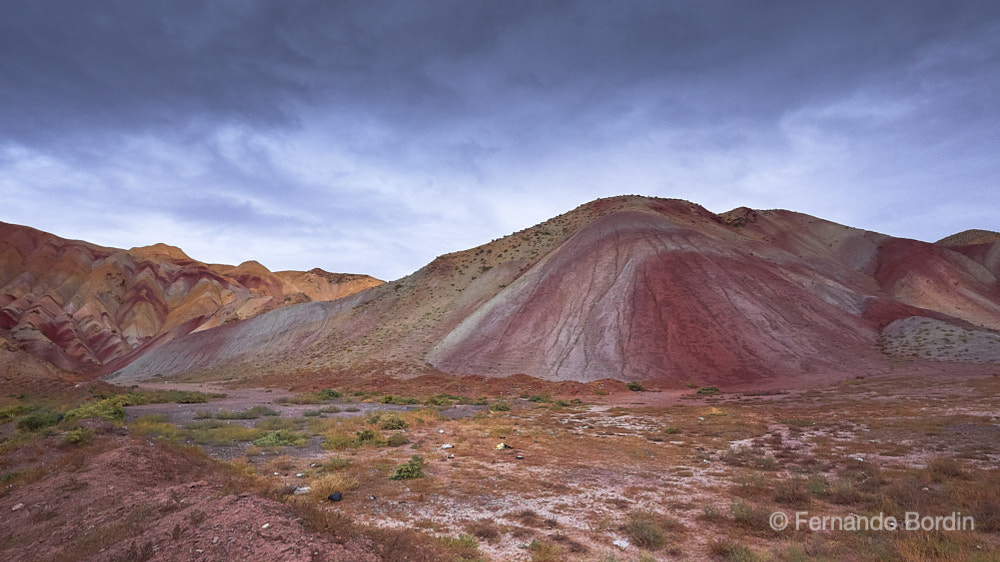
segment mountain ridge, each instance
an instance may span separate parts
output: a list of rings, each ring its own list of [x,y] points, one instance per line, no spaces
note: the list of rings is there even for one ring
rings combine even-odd
[[[330,303],[305,303],[178,340],[113,374],[111,380],[130,381],[195,373],[216,378],[304,369],[350,369],[374,362],[389,366],[398,377],[439,370],[454,375],[504,376],[521,373],[552,380],[661,380],[675,385],[690,379],[735,384],[828,371],[864,372],[888,366],[886,334],[897,337],[899,330],[885,331],[897,321],[917,316],[984,333],[1000,329],[1000,295],[992,255],[969,255],[941,246],[853,228],[791,211],[738,208],[719,215],[688,201],[630,196],[595,200],[532,227],[476,247],[439,256],[409,276]]]

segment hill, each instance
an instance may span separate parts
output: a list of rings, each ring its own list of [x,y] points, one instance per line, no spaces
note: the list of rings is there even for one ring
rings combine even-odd
[[[193,260],[178,248],[162,244],[125,250],[65,239],[27,227],[0,222],[0,357],[6,372],[39,371],[60,371],[92,376],[104,374],[177,337],[240,320],[292,304],[338,298],[382,283],[365,275],[333,274],[317,269],[306,272],[271,272],[254,261],[235,266],[211,265]]]
[[[1000,325],[1000,291],[995,264],[978,255],[966,255],[943,246],[856,229],[790,211],[738,209],[718,215],[687,201],[628,196],[596,200],[531,228],[472,249],[441,256],[412,275],[336,301],[299,304],[176,339],[116,372],[109,380],[127,382],[160,376],[241,377],[298,370],[359,370],[373,367],[404,377],[436,370],[456,375],[503,376],[522,373],[550,380],[655,380],[677,385],[689,380],[730,384],[755,384],[823,373],[862,373],[887,367],[887,354],[934,358],[929,343],[902,344],[913,335],[896,322],[914,318],[930,319],[975,335],[976,348],[947,355],[958,360],[983,361]]]

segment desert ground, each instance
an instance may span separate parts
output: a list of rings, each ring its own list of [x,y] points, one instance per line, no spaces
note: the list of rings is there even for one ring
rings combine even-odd
[[[831,377],[815,386],[778,390],[714,389],[694,381],[681,391],[608,382],[566,384],[521,377],[506,379],[427,378],[369,381],[369,387],[348,387],[335,378],[248,378],[235,385],[173,381],[120,389],[103,383],[80,383],[57,398],[26,395],[5,397],[0,494],[0,557],[12,560],[453,560],[994,560],[1000,558],[1000,408],[1000,369],[964,363],[897,361],[885,373]],[[851,531],[773,530],[769,519],[775,511],[825,516],[919,514],[937,516],[957,512],[975,519],[975,530]]]

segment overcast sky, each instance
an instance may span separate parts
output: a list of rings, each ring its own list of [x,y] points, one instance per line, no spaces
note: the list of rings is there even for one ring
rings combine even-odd
[[[105,245],[127,247],[166,241],[202,261],[235,263],[254,258],[273,270],[321,268],[393,279],[409,273],[441,254],[474,246],[544,220],[600,196],[639,194],[690,199],[718,213],[738,206],[790,209],[873,230],[931,241],[966,228],[1000,229],[1000,2],[990,1],[687,2],[415,1],[141,2],[10,0],[0,5],[0,219]]]

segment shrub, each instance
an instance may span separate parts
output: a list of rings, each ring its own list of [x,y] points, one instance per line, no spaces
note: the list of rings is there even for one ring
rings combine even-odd
[[[94,432],[88,428],[77,428],[67,432],[64,436],[63,439],[65,443],[75,445],[83,445],[89,442],[94,437]]]
[[[643,391],[644,389],[641,383],[633,381],[626,384],[626,388],[631,391],[638,392]]]
[[[344,492],[356,490],[360,485],[358,479],[352,475],[341,473],[335,474],[328,474],[321,477],[310,482],[311,492],[315,499],[321,500],[325,499],[331,494],[335,492]]]
[[[387,440],[387,445],[391,447],[396,447],[404,445],[409,443],[408,437],[401,433],[397,433],[390,436]]]
[[[484,397],[477,397],[472,403],[472,405],[483,406],[485,406],[489,404],[488,398]]]
[[[319,410],[310,410],[303,412],[303,416],[310,417],[316,417],[320,416],[322,412]]]
[[[440,393],[425,399],[424,404],[431,406],[437,406],[441,407],[450,406],[456,402],[461,402],[462,397],[445,393]]]
[[[265,406],[256,406],[239,412],[225,411],[221,411],[215,414],[215,418],[219,419],[234,420],[240,420],[255,419],[266,416],[280,416],[280,413]]]
[[[33,413],[19,420],[17,426],[20,430],[33,432],[42,429],[56,425],[63,419],[63,415],[53,411],[47,410],[41,410]]]
[[[528,398],[529,401],[537,403],[543,403],[552,402],[552,398],[547,395],[533,395]]]
[[[667,426],[663,431],[667,434],[677,434],[681,433],[681,431],[678,427],[672,426]]]
[[[656,515],[648,512],[631,512],[625,525],[625,530],[634,543],[641,547],[653,550],[662,548],[666,542],[666,534],[664,530],[661,526]]]
[[[326,413],[340,413],[341,409],[335,406],[327,406],[322,408],[321,409],[320,407],[319,412]]]
[[[377,413],[379,414],[374,414],[368,418],[367,422],[376,425],[383,430],[396,430],[408,428],[407,422],[398,414],[394,413]]]
[[[758,557],[747,547],[728,540],[718,540],[716,539],[709,542],[709,552],[713,557],[722,558],[734,562],[752,562],[758,560]]]
[[[702,395],[712,395],[719,394],[721,391],[717,387],[713,386],[706,386],[701,388],[697,392],[697,394]]]
[[[129,395],[117,395],[104,399],[91,401],[67,412],[65,418],[69,422],[74,422],[83,419],[98,417],[110,421],[123,421],[125,412],[124,405],[130,405],[129,399]]]
[[[287,430],[268,431],[264,436],[257,439],[252,443],[259,447],[266,447],[289,446],[296,447],[304,445],[307,441],[306,437],[299,433]]]
[[[327,462],[322,465],[323,470],[334,471],[341,470],[348,467],[351,463],[353,461],[349,458],[335,456],[330,458]]]
[[[492,411],[500,412],[503,411],[510,411],[511,407],[509,403],[503,400],[498,400],[492,404],[489,409]]]
[[[418,455],[413,455],[410,460],[406,463],[397,467],[390,478],[394,480],[400,480],[422,478],[426,476],[422,469],[425,463],[425,461]]]
[[[415,398],[411,397],[406,397],[389,395],[385,395],[380,399],[381,403],[385,404],[408,405],[419,404],[419,400]]]
[[[927,470],[932,478],[936,482],[941,482],[950,478],[956,478],[962,476],[963,472],[960,464],[957,460],[949,458],[939,458],[933,460],[928,463]]]

